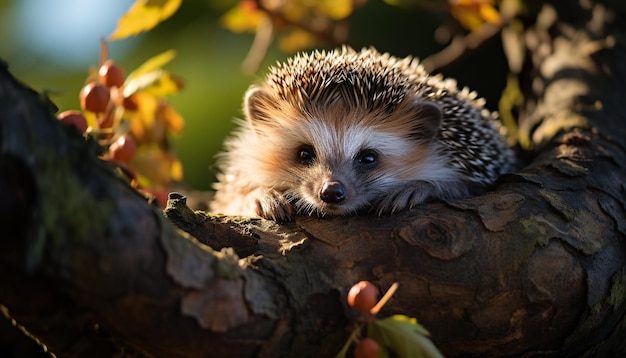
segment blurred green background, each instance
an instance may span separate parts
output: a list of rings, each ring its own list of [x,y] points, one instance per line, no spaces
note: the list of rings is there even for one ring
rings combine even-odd
[[[236,0],[186,0],[175,15],[149,32],[130,39],[109,43],[109,56],[129,72],[150,57],[169,49],[176,49],[178,55],[165,69],[185,79],[186,86],[183,91],[168,99],[187,121],[182,137],[173,138],[174,150],[184,164],[185,183],[191,188],[201,190],[210,189],[215,173],[211,167],[224,139],[233,128],[233,119],[241,117],[240,107],[243,94],[249,85],[258,80],[268,66],[289,56],[273,46],[257,75],[244,74],[240,67],[253,40],[252,34],[235,34],[220,26],[219,18]],[[49,91],[51,98],[61,110],[79,109],[78,94],[85,80],[89,66],[95,66],[99,60],[100,39],[114,31],[118,19],[132,4],[134,0],[0,0],[0,58],[8,63],[11,71],[16,77],[36,89]],[[412,55],[423,58],[441,49],[445,45],[435,42],[434,32],[446,18],[446,14],[434,14],[423,10],[392,7],[379,0],[370,0],[366,5],[356,10],[350,19],[350,33],[348,42],[352,47],[374,46],[380,51],[399,56]],[[496,39],[452,66],[442,69],[444,75],[456,78],[462,86],[468,86],[486,98],[489,109],[495,109],[505,80],[507,69],[499,40]]]

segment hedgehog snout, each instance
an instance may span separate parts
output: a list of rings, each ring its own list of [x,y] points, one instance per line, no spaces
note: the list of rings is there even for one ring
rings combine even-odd
[[[319,193],[319,198],[323,201],[330,204],[337,204],[343,202],[346,198],[346,190],[344,186],[341,182],[337,181],[330,181],[324,183]]]

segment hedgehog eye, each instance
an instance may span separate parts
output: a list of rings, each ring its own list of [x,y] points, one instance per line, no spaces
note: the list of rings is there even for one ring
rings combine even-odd
[[[298,162],[304,165],[308,166],[312,164],[316,156],[315,157],[315,152],[313,148],[312,147],[308,145],[304,145],[299,148],[297,152],[297,158]]]
[[[377,163],[378,157],[377,153],[372,150],[368,149],[362,151],[357,155],[356,160],[359,164],[369,167],[373,166]]]

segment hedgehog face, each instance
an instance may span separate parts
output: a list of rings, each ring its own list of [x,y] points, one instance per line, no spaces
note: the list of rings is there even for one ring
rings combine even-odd
[[[294,185],[286,192],[299,212],[338,215],[353,214],[370,206],[372,201],[389,188],[396,180],[387,174],[393,163],[413,151],[415,144],[405,136],[375,130],[374,128],[357,124],[338,129],[325,120],[310,119],[292,129],[297,133],[284,133],[292,137],[291,145],[287,151],[291,161],[282,165],[292,168],[291,173],[296,173]]]
[[[393,112],[350,106],[339,99],[332,103],[326,102],[324,106],[310,106],[307,111],[278,99],[269,99],[259,90],[251,90],[246,101],[247,116],[252,129],[256,134],[260,148],[257,149],[256,162],[266,185],[283,193],[299,213],[325,215],[349,215],[367,209],[398,185],[418,177],[423,169],[423,159],[427,157],[440,120],[441,113],[438,107],[430,104],[415,104],[410,102]]]

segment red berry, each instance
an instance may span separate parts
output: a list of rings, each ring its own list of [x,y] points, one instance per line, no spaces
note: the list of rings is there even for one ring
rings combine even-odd
[[[133,138],[127,134],[123,134],[116,139],[109,147],[109,154],[110,158],[118,161],[127,163],[131,161],[134,157],[136,152],[136,146],[135,142]]]
[[[123,85],[125,77],[122,69],[111,60],[107,60],[99,69],[99,78],[101,83],[108,87],[120,87]]]
[[[127,97],[123,98],[123,107],[127,110],[129,110],[134,111],[138,109],[138,105],[137,102],[136,97],[134,94]]]
[[[86,119],[83,114],[79,111],[75,110],[69,110],[59,113],[57,116],[58,120],[65,126],[69,126],[72,125],[76,127],[82,134],[87,130],[88,126]]]
[[[104,112],[107,107],[110,100],[110,92],[106,87],[99,83],[94,81],[95,82],[91,82],[84,86],[79,96],[81,107],[86,110],[93,112],[100,113]]]
[[[355,358],[378,358],[380,349],[379,344],[374,340],[370,338],[362,338],[356,345],[354,350],[354,354]]]
[[[377,288],[371,282],[365,281],[361,281],[351,287],[350,291],[348,292],[347,299],[349,306],[358,311],[363,312],[368,312],[376,305],[377,301],[377,297],[379,292]]]

